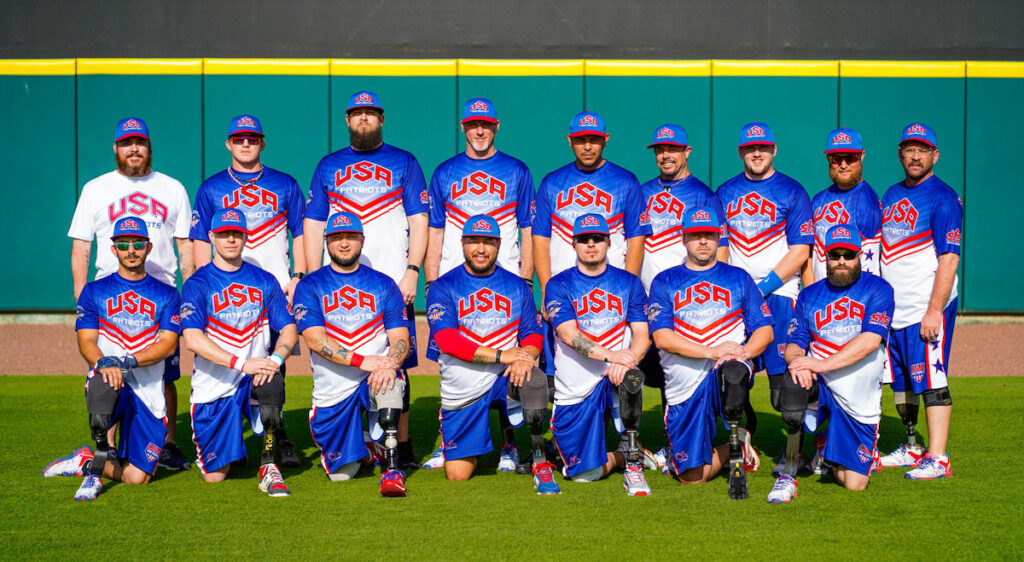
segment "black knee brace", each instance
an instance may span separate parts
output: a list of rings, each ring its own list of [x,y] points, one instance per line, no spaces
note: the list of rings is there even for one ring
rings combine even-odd
[[[398,448],[397,433],[398,425],[402,410],[398,408],[386,408],[378,410],[378,422],[385,433],[384,443],[386,450],[386,470],[394,470],[398,468],[397,446]]]
[[[749,370],[745,364],[735,360],[731,360],[724,363],[719,367],[718,371],[723,408],[727,422],[731,424],[738,424],[743,413],[745,407],[749,400]]]
[[[942,387],[942,388],[927,390],[922,393],[924,404],[926,408],[936,406],[952,406],[953,403],[951,397],[948,387]]]
[[[105,464],[114,454],[114,450],[110,447],[107,435],[119,397],[120,391],[116,390],[103,380],[103,376],[96,374],[87,381],[87,409],[89,413],[90,432],[96,446],[94,458],[90,468],[90,473],[97,476],[101,476]]]

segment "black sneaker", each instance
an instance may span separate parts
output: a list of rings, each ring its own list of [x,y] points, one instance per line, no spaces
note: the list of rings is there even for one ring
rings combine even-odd
[[[295,445],[290,440],[284,439],[277,442],[277,447],[280,452],[281,462],[280,464],[285,467],[294,468],[301,467],[301,463],[296,453]]]
[[[186,459],[181,451],[175,443],[165,443],[164,447],[158,462],[158,466],[171,471],[189,470],[191,467],[191,462]]]

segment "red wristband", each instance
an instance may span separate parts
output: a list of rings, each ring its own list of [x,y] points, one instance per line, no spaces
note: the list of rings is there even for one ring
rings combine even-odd
[[[230,369],[237,370],[241,371],[245,361],[237,356],[232,356],[230,363]]]
[[[355,367],[360,368],[365,358],[365,357],[361,355],[356,353],[352,353],[350,360],[350,365]]]

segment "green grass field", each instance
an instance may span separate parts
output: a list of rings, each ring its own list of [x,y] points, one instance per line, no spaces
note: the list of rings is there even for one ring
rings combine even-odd
[[[96,502],[73,502],[80,478],[41,478],[43,466],[89,441],[81,377],[4,376],[0,378],[0,534],[4,559],[104,558],[193,559],[206,555],[259,558],[425,559],[594,558],[600,556],[653,559],[674,557],[811,558],[855,559],[911,557],[966,558],[1018,558],[1023,555],[1024,483],[1018,471],[1024,462],[1016,437],[1024,404],[1024,378],[976,378],[953,380],[954,412],[951,445],[954,478],[929,482],[906,481],[898,468],[875,476],[865,493],[845,492],[829,477],[802,477],[799,497],[788,506],[769,506],[764,499],[772,485],[770,456],[778,454],[785,442],[780,420],[768,405],[766,379],[760,379],[752,397],[761,420],[755,444],[762,452],[762,468],[749,477],[750,500],[729,501],[722,477],[702,486],[684,486],[664,475],[647,472],[653,496],[629,498],[621,488],[621,474],[594,484],[563,482],[561,496],[537,497],[529,477],[496,472],[496,452],[484,457],[472,481],[450,484],[439,471],[417,471],[407,478],[407,498],[381,498],[378,493],[379,471],[361,473],[353,482],[331,483],[324,476],[308,431],[307,410],[311,393],[312,377],[289,377],[286,422],[292,438],[304,453],[304,468],[284,472],[292,497],[273,500],[257,490],[256,467],[234,473],[224,484],[203,484],[197,469],[176,475],[160,470],[151,485],[139,487],[106,482],[106,491]],[[413,377],[412,428],[417,453],[425,458],[437,443],[438,377]],[[886,391],[880,448],[886,451],[900,442],[902,428]],[[642,435],[651,446],[661,446],[657,393],[648,391]],[[191,456],[186,376],[179,383],[178,443]],[[252,459],[258,442],[250,435],[247,441]],[[519,443],[529,442],[525,430],[519,433]]]

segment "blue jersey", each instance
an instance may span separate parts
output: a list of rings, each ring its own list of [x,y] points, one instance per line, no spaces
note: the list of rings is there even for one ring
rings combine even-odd
[[[182,329],[200,329],[220,348],[242,359],[268,357],[271,340],[271,328],[278,332],[294,322],[286,298],[276,279],[269,273],[249,263],[244,263],[238,271],[230,272],[219,269],[213,262],[200,268],[186,282],[183,289],[181,312]],[[241,371],[214,364],[197,354],[194,364],[191,399],[192,403],[207,403],[233,395],[244,375]]]
[[[882,277],[893,286],[897,304],[893,319],[893,329],[901,329],[920,322],[926,312],[932,289],[939,256],[945,253],[961,254],[963,207],[955,191],[935,175],[913,187],[907,187],[903,181],[890,187],[882,199],[883,215],[880,269]],[[958,278],[955,278],[947,305],[957,297]]]
[[[757,284],[766,277],[786,254],[792,245],[813,245],[813,223],[809,197],[803,187],[793,179],[777,171],[768,178],[760,181],[750,180],[742,173],[727,181],[718,188],[717,193],[725,210],[730,251],[729,263],[740,267],[749,273]],[[799,290],[799,271],[787,279],[783,279],[784,285],[773,293],[784,297],[795,298]]]
[[[305,217],[325,222],[329,215],[342,210],[354,213],[362,222],[366,238],[360,262],[388,275],[397,283],[406,272],[409,240],[407,216],[429,213],[429,195],[419,163],[411,153],[383,143],[379,148],[367,151],[355,151],[350,146],[321,158],[313,174],[305,210]],[[328,265],[330,258],[325,250],[322,265]]]
[[[652,283],[647,309],[650,333],[666,328],[697,345],[714,346],[725,342],[744,343],[755,330],[774,323],[768,307],[749,274],[742,269],[719,262],[708,270],[696,271],[681,265],[668,269],[657,276]],[[659,350],[662,365],[665,372],[665,394],[668,405],[680,404],[690,398],[714,367],[713,360],[685,357]]]
[[[227,208],[236,208],[244,213],[249,233],[243,253],[243,259],[273,274],[283,287],[291,280],[291,268],[288,235],[289,230],[293,237],[302,235],[304,197],[300,187],[292,176],[264,166],[261,172],[252,173],[224,170],[210,177],[199,187],[193,211],[189,239],[209,242],[210,221],[217,211]]]
[[[479,345],[504,350],[519,346],[526,337],[541,333],[534,297],[529,287],[518,275],[498,267],[491,274],[483,276],[473,275],[462,266],[450,271],[433,282],[426,297],[427,317],[431,332],[435,334],[446,329],[457,329],[460,335]],[[438,359],[441,372],[441,389],[442,409],[456,409],[488,392],[507,366],[500,364],[481,364],[468,362],[441,352]]]
[[[361,266],[353,273],[341,273],[327,265],[302,279],[297,286],[293,300],[293,313],[300,333],[312,327],[324,327],[328,335],[346,349],[364,356],[387,355],[389,345],[386,330],[407,327],[406,308],[396,283],[385,275],[365,266]],[[310,357],[314,377],[313,390],[313,407],[324,407],[336,405],[354,393],[368,373],[354,366],[341,366],[312,351]]]
[[[811,202],[814,225],[814,247],[812,265],[815,280],[825,279],[825,262],[824,239],[829,228],[839,224],[847,224],[855,227],[859,232],[862,242],[861,266],[863,271],[877,274],[880,248],[882,213],[879,197],[867,182],[862,181],[849,190],[839,189],[835,184],[815,195]]]
[[[116,273],[85,285],[77,303],[76,330],[98,330],[97,344],[104,356],[119,356],[138,353],[153,345],[158,340],[158,331],[165,330],[180,333],[181,321],[179,314],[180,298],[176,289],[149,275],[138,281],[128,281]],[[163,386],[164,362],[160,361],[153,365],[137,367],[125,374],[125,381],[158,419],[166,415]]]
[[[877,424],[881,414],[881,389],[885,358],[884,349],[894,309],[893,288],[881,278],[869,273],[862,273],[857,281],[849,287],[837,288],[827,280],[819,281],[804,289],[798,298],[788,341],[806,351],[814,358],[824,359],[838,352],[849,342],[861,333],[873,333],[882,337],[882,346],[851,366],[820,374],[821,378],[846,412],[863,424]]]
[[[725,216],[720,200],[704,183],[691,174],[678,183],[673,184],[669,181],[670,188],[665,188],[660,178],[655,178],[640,186],[642,197],[646,204],[646,210],[653,232],[645,240],[645,254],[640,276],[645,288],[649,289],[654,278],[663,271],[683,263],[687,254],[681,235],[683,214],[689,210],[698,207],[711,207],[723,221]],[[728,246],[727,236],[723,236],[720,245]]]
[[[609,350],[616,351],[630,348],[632,337],[629,323],[645,321],[646,294],[638,277],[626,271],[609,265],[604,272],[596,276],[588,276],[575,267],[553,276],[547,285],[544,305],[553,328],[572,320],[586,337]],[[607,365],[601,361],[582,356],[556,336],[554,353],[555,373],[555,403],[561,405],[577,404],[588,396],[600,382]]]
[[[646,215],[637,179],[634,174],[608,161],[596,170],[583,172],[572,162],[548,174],[542,181],[537,194],[536,211],[533,223],[533,235],[550,238],[550,267],[552,276],[574,267],[577,257],[572,244],[573,222],[581,215],[595,213],[604,216],[611,233],[611,245],[607,254],[609,264],[618,267],[625,267],[626,239],[653,233]]]
[[[487,159],[473,159],[461,153],[443,162],[435,171],[430,184],[430,227],[444,229],[440,268],[441,275],[465,263],[460,240],[465,221],[476,214],[488,214],[499,223],[502,242],[497,261],[499,266],[514,273],[520,272],[520,229],[531,227],[534,196],[534,185],[532,175],[524,163],[499,151]]]

